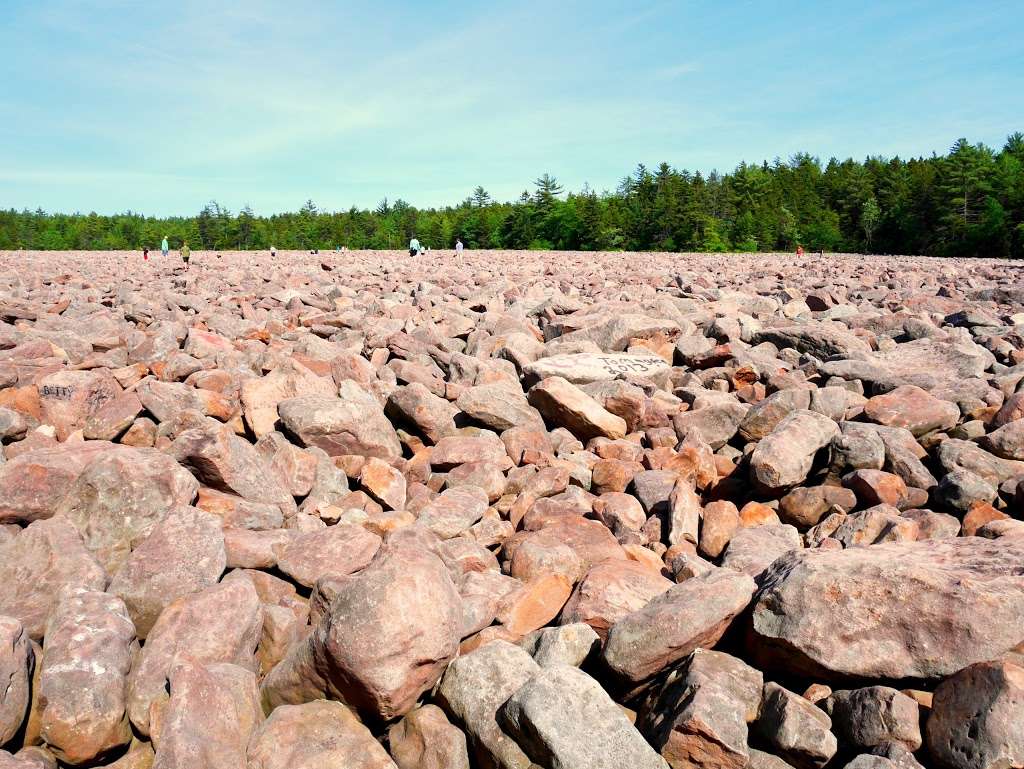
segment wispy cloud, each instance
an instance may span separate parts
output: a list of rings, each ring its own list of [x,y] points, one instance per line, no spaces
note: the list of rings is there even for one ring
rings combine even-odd
[[[699,63],[695,62],[685,62],[678,64],[660,68],[655,71],[656,76],[662,79],[668,80],[672,80],[701,71],[701,67]]]

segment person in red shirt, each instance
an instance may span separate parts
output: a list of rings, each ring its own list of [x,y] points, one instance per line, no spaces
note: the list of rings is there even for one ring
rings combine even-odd
[[[804,252],[802,245],[798,245],[796,252],[797,256],[803,256]]]

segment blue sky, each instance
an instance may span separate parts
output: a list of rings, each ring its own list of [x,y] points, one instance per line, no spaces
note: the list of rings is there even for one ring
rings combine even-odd
[[[0,207],[110,213],[129,209],[157,215],[193,213],[213,197],[234,211],[247,204],[260,214],[297,209],[308,197],[327,210],[372,206],[385,196],[424,205],[458,202],[480,183],[499,199],[511,199],[548,171],[570,188],[610,189],[639,162],[710,171],[805,150],[821,157],[943,153],[959,135],[1000,147],[1009,132],[1024,129],[1024,7],[1021,0],[981,2],[676,2],[639,0],[348,2],[234,0],[170,2],[75,0],[0,0]]]

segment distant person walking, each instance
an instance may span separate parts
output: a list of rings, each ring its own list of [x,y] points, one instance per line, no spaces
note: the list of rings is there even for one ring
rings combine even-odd
[[[455,248],[456,256],[456,260],[458,264],[462,263],[463,252],[464,250],[464,246],[460,238],[457,238]]]
[[[169,252],[169,247],[168,240],[166,236],[164,236],[161,242],[161,250],[163,257],[167,256]]]
[[[180,253],[185,267],[186,271],[189,269],[190,259],[191,252],[187,242],[184,242]]]
[[[412,257],[416,256],[420,253],[421,249],[420,243],[416,237],[414,237],[410,240],[409,247],[409,255]]]
[[[804,250],[802,246],[803,245],[798,245],[796,252],[797,257],[798,256],[803,256],[804,254]]]
[[[148,261],[148,248],[144,248],[143,251],[144,261]]]
[[[276,258],[276,247],[272,245],[270,248],[270,254],[272,258]]]

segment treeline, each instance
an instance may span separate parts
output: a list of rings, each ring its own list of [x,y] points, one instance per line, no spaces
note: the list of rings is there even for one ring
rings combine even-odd
[[[432,248],[450,248],[458,236],[468,248],[707,251],[766,251],[795,249],[953,256],[1024,257],[1024,133],[1013,133],[999,151],[960,139],[945,156],[911,159],[869,157],[863,162],[831,159],[826,165],[806,153],[757,165],[742,164],[729,174],[689,172],[663,164],[653,171],[641,165],[614,190],[598,193],[587,188],[566,195],[557,180],[545,173],[514,202],[497,202],[480,186],[459,205],[419,210],[401,200],[383,201],[373,210],[322,211],[310,200],[298,212],[256,217],[248,207],[235,214],[213,201],[194,217],[153,218],[130,212],[109,216],[94,214],[53,214],[42,211],[0,211],[0,249],[119,249],[154,248],[166,234],[173,249],[187,241],[193,249],[329,249],[342,246],[352,249],[402,249],[413,235]]]

